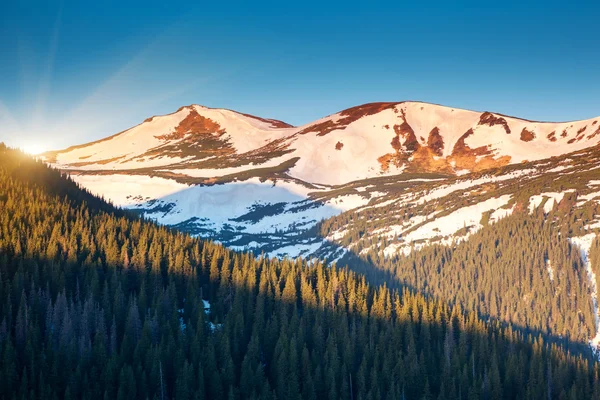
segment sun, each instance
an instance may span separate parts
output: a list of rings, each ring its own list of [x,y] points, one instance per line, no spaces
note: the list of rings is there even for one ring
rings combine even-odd
[[[43,144],[39,143],[28,143],[21,146],[21,150],[26,153],[32,155],[38,155],[48,150],[47,149]]]

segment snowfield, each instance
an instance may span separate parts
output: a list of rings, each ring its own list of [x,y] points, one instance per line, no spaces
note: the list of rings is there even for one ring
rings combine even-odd
[[[447,215],[439,217],[423,224],[401,237],[402,243],[394,243],[383,250],[387,257],[401,250],[405,254],[410,253],[413,249],[417,249],[429,244],[433,241],[447,245],[451,245],[465,239],[470,235],[476,232],[484,226],[481,223],[484,213],[491,211],[496,212],[495,218],[494,222],[501,218],[510,214],[509,210],[501,208],[507,205],[511,198],[510,194],[496,198],[492,198],[477,204],[461,208]],[[467,231],[460,235],[455,234],[465,227]],[[424,217],[418,217],[422,221]]]
[[[89,190],[94,194],[102,197],[111,202],[116,206],[124,208],[130,207],[150,200],[159,199],[175,194],[190,188],[189,185],[181,184],[173,180],[155,177],[146,176],[124,175],[71,175],[72,179],[79,184]]]

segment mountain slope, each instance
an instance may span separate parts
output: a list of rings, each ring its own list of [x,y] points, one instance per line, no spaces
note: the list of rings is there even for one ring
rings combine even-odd
[[[133,209],[161,223],[217,240],[233,248],[264,251],[271,255],[315,255],[338,259],[345,250],[318,236],[315,226],[320,221],[354,209],[393,200],[397,196],[421,196],[418,188],[434,188],[446,182],[453,182],[495,168],[512,165],[515,175],[524,176],[528,173],[516,171],[534,160],[542,160],[593,147],[600,140],[598,119],[561,123],[534,122],[487,112],[476,112],[417,102],[371,103],[345,110],[300,127],[222,109],[213,109],[195,105],[183,107],[173,114],[149,118],[140,125],[103,140],[45,154],[44,158],[54,166],[68,172],[77,181],[89,190],[110,200],[116,205]],[[474,215],[496,211],[500,215],[509,198],[499,197],[479,206]],[[403,251],[431,236],[439,227],[431,225],[413,233]],[[457,215],[438,222],[453,229],[464,222],[464,216]],[[394,229],[397,235],[407,229]]]
[[[270,168],[291,160],[296,160],[286,171],[289,177],[313,184],[333,185],[398,172],[433,172],[456,174],[478,171],[492,167],[542,159],[582,149],[597,144],[600,139],[599,119],[562,123],[548,123],[528,121],[486,112],[481,113],[416,102],[398,103],[372,103],[345,110],[301,127],[293,127],[279,121],[267,120],[223,109],[212,109],[196,105],[185,107],[170,115],[150,118],[138,126],[101,141],[46,154],[47,159],[59,167],[86,170],[135,172],[151,170],[166,176],[170,173],[189,177],[211,179],[258,167]]]
[[[437,297],[445,298],[469,308],[474,307],[481,314],[536,331],[571,337],[590,344],[595,353],[599,353],[600,331],[597,292],[600,269],[598,248],[600,229],[600,150],[596,147],[545,160],[499,168],[438,181],[423,182],[410,188],[400,187],[362,206],[319,223],[320,235],[331,245],[335,244],[345,252],[338,263],[352,265],[375,281],[386,281],[388,285],[409,286]]]
[[[435,297],[443,298],[493,319],[557,337],[570,337],[598,348],[600,329],[595,276],[600,276],[592,245],[600,229],[600,202],[599,125],[596,119],[565,123],[545,123],[522,120],[486,112],[480,113],[421,103],[373,103],[349,109],[299,128],[228,111],[194,107],[178,111],[186,115],[197,113],[219,125],[217,133],[191,129],[181,137],[171,134],[159,148],[194,144],[198,146],[184,161],[170,157],[168,152],[147,165],[143,156],[137,168],[118,160],[105,165],[90,156],[92,164],[69,163],[73,150],[47,155],[85,187],[158,222],[220,242],[235,250],[250,250],[270,256],[310,256],[346,264],[368,276],[371,281],[395,287],[411,287]],[[213,148],[209,159],[200,149],[208,148],[204,136],[227,144]],[[95,143],[75,150],[88,154],[99,149]],[[247,165],[248,154],[266,161]],[[530,252],[517,251],[513,243],[526,247]],[[115,143],[117,153],[126,148]],[[136,137],[144,137],[147,126]]]

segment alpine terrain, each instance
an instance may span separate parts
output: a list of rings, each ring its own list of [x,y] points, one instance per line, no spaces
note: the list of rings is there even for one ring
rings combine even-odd
[[[400,238],[397,245],[384,248],[387,254],[404,251],[435,236],[454,237],[454,233],[466,224],[473,229],[480,222],[482,213],[491,212],[490,222],[511,213],[514,198],[507,194],[482,198],[473,209],[463,209],[442,220],[440,213],[424,213],[421,208],[439,203],[449,205],[445,197],[454,192],[493,193],[491,186],[513,187],[515,180],[530,179],[576,167],[577,162],[567,158],[560,162],[556,157],[592,148],[600,141],[600,119],[562,123],[546,123],[522,120],[488,112],[474,112],[418,102],[372,103],[348,109],[303,126],[294,127],[280,121],[255,117],[224,109],[212,109],[195,105],[183,107],[173,114],[149,118],[137,126],[102,140],[44,154],[44,159],[55,167],[68,172],[80,184],[118,206],[136,210],[161,223],[222,242],[232,248],[264,251],[271,255],[327,255],[331,260],[334,255],[325,251],[329,242],[337,242],[344,232],[339,229],[323,241],[311,229],[320,221],[347,211],[382,207],[392,204],[418,208],[411,213],[418,217],[405,221],[397,217],[384,234]],[[543,208],[550,209],[554,201],[562,199],[562,193],[548,196]],[[531,199],[532,207],[543,199],[542,193],[532,193],[541,197]],[[443,231],[436,231],[436,223],[444,226]]]
[[[0,143],[0,299],[0,399],[201,399],[506,399],[600,399],[600,371],[589,350],[578,345],[574,335],[568,340],[531,330],[465,309],[460,301],[450,302],[406,288],[399,290],[368,282],[362,274],[314,260],[266,258],[229,250],[221,245],[173,230],[114,207],[79,187],[64,174]],[[585,294],[580,287],[565,288],[564,281],[577,274],[584,259],[573,252],[570,265],[560,264],[565,247],[553,242],[556,251],[549,253],[556,288],[578,299]],[[536,233],[540,221],[531,217],[525,230]],[[582,320],[589,317],[581,299]],[[559,312],[552,319],[562,324]],[[578,246],[589,241],[580,238]]]
[[[183,107],[172,114],[153,117],[132,128],[101,140],[43,154],[42,160],[66,173],[88,191],[143,217],[199,237],[214,240],[233,250],[250,251],[270,257],[311,257],[349,267],[365,275],[372,283],[413,290],[439,298],[526,332],[539,334],[554,343],[589,343],[595,353],[600,342],[600,319],[597,302],[598,245],[595,237],[600,228],[600,118],[570,122],[536,122],[489,112],[477,112],[418,102],[362,104],[299,127],[276,120],[194,105]]]

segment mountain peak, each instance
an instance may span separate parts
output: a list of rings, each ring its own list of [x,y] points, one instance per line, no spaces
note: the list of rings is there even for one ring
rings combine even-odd
[[[500,113],[473,111],[416,101],[367,103],[346,109],[308,124],[296,127],[281,121],[259,117],[223,108],[213,108],[195,104],[182,107],[172,114],[153,117],[135,127],[103,140],[47,154],[48,159],[62,168],[129,171],[160,168],[160,174],[183,174],[209,180],[223,175],[236,174],[259,168],[265,171],[281,169],[280,173],[307,183],[336,185],[377,176],[414,172],[440,173],[454,175],[556,156],[596,145],[600,139],[600,125],[596,119],[564,123],[537,122],[505,116]]]

